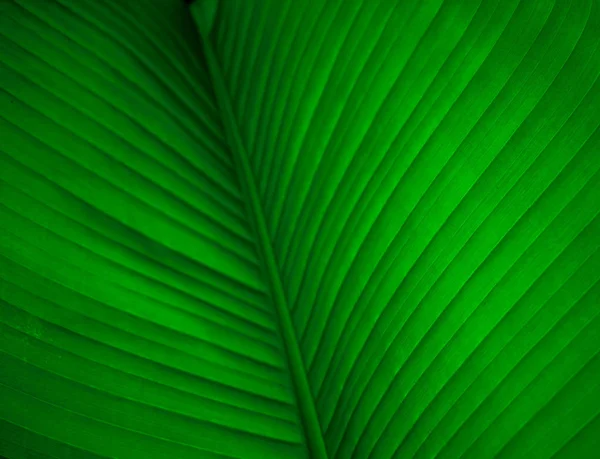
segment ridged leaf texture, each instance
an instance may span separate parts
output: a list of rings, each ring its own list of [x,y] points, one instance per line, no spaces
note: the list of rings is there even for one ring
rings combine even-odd
[[[180,0],[0,0],[0,455],[10,458],[397,458],[599,458],[600,449],[600,0],[198,0],[190,5]]]

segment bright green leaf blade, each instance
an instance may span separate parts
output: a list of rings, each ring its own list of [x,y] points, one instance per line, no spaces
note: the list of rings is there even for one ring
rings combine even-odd
[[[212,31],[212,42],[222,66],[243,141],[246,145],[329,455],[336,458],[399,457],[549,457],[565,448],[585,456],[587,441],[580,435],[600,412],[598,358],[600,329],[599,266],[600,154],[600,4],[596,1],[407,0],[403,1],[257,1],[222,1]]]

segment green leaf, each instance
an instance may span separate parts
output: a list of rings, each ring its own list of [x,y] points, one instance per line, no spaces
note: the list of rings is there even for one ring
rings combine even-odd
[[[0,455],[10,458],[427,458],[596,458],[600,449],[600,5],[598,0],[223,0],[124,2],[114,0],[0,0]]]

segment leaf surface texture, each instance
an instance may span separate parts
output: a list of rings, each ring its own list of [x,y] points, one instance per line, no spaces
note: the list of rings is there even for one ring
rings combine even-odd
[[[140,2],[60,0],[0,0],[0,454],[9,458],[331,458],[596,458],[600,449],[600,2],[596,0],[197,0],[191,6],[177,0]]]

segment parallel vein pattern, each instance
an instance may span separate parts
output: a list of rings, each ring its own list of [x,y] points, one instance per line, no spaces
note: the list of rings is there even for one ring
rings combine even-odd
[[[307,457],[277,324],[238,183],[203,58],[199,39],[187,7],[178,1],[154,1],[151,9],[135,2],[58,0],[54,1],[0,0],[0,318],[0,455],[11,457],[227,458]]]
[[[197,0],[193,12],[179,0],[124,2],[116,0],[0,0],[0,455],[12,458],[307,458],[596,458],[600,445],[600,0]]]
[[[231,96],[242,139],[248,152],[330,458],[489,457],[595,457],[599,449],[600,389],[600,216],[600,5],[599,1],[435,0],[330,0],[326,1],[234,0],[219,2],[211,37]]]

